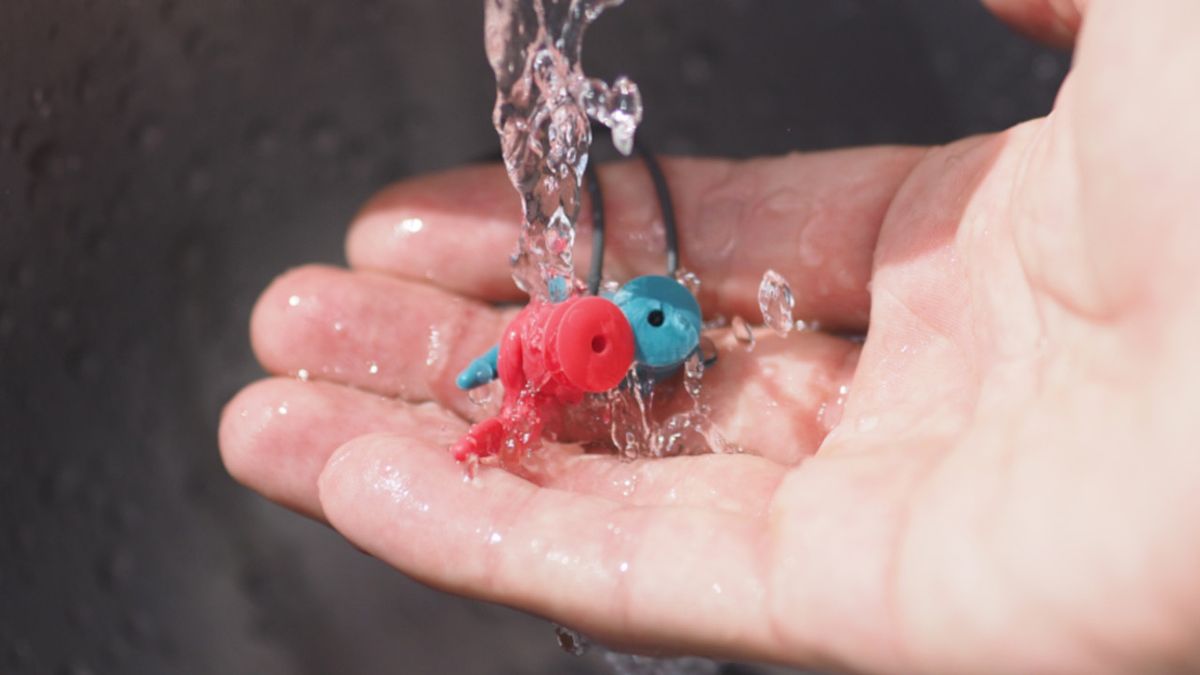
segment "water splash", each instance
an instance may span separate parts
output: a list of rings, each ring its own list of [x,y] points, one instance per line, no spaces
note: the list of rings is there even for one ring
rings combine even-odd
[[[580,58],[584,31],[605,9],[621,4],[622,0],[485,0],[485,47],[498,84],[493,117],[509,178],[522,199],[524,222],[512,264],[515,283],[534,298],[541,299],[582,290],[582,284],[575,278],[572,250],[581,197],[581,186],[592,138],[589,117],[611,128],[618,151],[630,153],[633,136],[642,117],[642,101],[638,87],[624,76],[610,85],[583,75]]]
[[[685,409],[660,420],[655,413],[656,404],[662,397],[655,394],[667,385],[659,383],[653,387],[634,369],[627,378],[624,386],[608,395],[609,410],[606,418],[609,422],[611,442],[626,459],[646,457],[657,458],[708,453],[740,452],[739,448],[729,443],[711,417],[711,407],[704,401],[702,384],[705,368],[705,360],[715,356],[715,346],[706,338],[699,351],[691,356],[685,364],[682,382],[688,405]]]
[[[764,274],[760,283],[757,299],[765,324],[781,337],[786,337],[796,326],[794,315],[795,299],[789,283],[785,278],[773,269],[768,269]]]

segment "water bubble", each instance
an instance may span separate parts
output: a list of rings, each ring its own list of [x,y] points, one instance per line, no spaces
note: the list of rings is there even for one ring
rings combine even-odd
[[[784,277],[772,269],[768,269],[763,275],[758,292],[758,303],[766,325],[782,337],[786,337],[796,326],[793,314],[795,303],[794,297],[790,285]]]

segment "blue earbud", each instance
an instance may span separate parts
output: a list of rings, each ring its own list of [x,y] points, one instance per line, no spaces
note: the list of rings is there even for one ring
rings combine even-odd
[[[698,349],[702,327],[700,306],[694,296],[679,282],[668,276],[651,275],[636,278],[623,286],[612,296],[612,300],[620,307],[633,328],[636,350],[635,363],[647,374],[656,379],[668,378]]]

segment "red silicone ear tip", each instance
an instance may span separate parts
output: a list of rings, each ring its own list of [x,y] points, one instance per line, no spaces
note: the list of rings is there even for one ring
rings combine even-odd
[[[595,393],[607,391],[614,388],[622,381],[633,362],[635,347],[632,329],[622,311],[612,301],[592,296],[579,298],[566,308],[558,330],[555,348],[561,370],[569,382],[583,391]]]

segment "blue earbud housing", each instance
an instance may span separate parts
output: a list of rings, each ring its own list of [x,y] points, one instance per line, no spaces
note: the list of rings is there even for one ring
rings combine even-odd
[[[698,347],[702,328],[701,311],[697,300],[680,282],[668,276],[649,275],[633,279],[615,292],[612,299],[624,313],[633,329],[636,350],[635,363],[649,375],[657,379],[669,376],[677,370]]]

